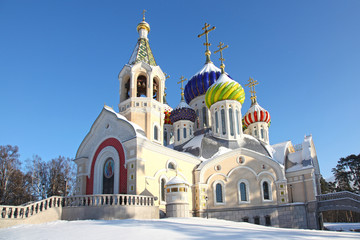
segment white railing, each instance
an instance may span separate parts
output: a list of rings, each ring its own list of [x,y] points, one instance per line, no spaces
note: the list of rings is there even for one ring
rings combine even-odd
[[[71,196],[67,197],[53,196],[46,199],[42,200],[22,206],[10,206],[0,205],[0,219],[22,219],[30,217],[36,214],[47,210],[51,208],[72,207],[79,207],[102,206],[131,206],[129,205],[138,206],[154,206],[154,197],[148,196],[135,195],[119,194],[102,194],[100,195],[91,195]]]

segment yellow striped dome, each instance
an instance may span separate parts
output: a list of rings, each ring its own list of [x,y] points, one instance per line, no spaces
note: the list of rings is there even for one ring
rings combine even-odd
[[[207,91],[205,97],[205,101],[208,108],[210,109],[211,105],[219,101],[226,100],[234,100],[239,101],[242,105],[245,99],[245,94],[244,90],[240,84],[235,81],[231,79],[225,74],[221,74],[221,75],[217,81],[213,84],[210,87]]]

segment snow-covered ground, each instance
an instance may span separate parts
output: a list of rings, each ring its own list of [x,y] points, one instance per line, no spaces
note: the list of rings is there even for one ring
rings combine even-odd
[[[360,239],[360,233],[355,233],[291,229],[285,229],[261,226],[248,223],[212,219],[194,218],[181,219],[177,218],[168,218],[157,220],[110,220],[58,221],[36,225],[20,225],[5,229],[0,229],[0,239],[25,239],[29,240],[34,239],[84,239],[88,240],[93,239],[191,239],[218,239],[222,240],[229,239],[265,239],[269,240],[274,239],[320,239],[324,240],[335,239]]]
[[[360,222],[356,223],[324,223],[324,225],[328,230],[337,231],[349,231],[360,230]],[[360,237],[359,238],[360,240]]]

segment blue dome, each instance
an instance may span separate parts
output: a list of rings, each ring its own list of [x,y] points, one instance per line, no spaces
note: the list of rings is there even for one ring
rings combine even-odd
[[[206,63],[202,69],[189,80],[185,87],[184,95],[187,103],[190,103],[192,99],[205,94],[208,88],[218,79],[221,74],[221,70],[215,66],[211,61],[210,63]]]
[[[178,106],[171,112],[170,119],[173,124],[178,121],[181,120],[188,120],[194,122],[195,122],[197,116],[195,110],[193,109],[186,103],[182,100]]]

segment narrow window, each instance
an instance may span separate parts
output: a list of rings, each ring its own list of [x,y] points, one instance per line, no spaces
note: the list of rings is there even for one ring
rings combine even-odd
[[[156,126],[154,126],[154,139],[157,140],[158,140],[158,127]]]
[[[240,130],[239,115],[239,110],[236,110],[236,122],[237,130],[237,134],[240,135]]]
[[[265,129],[261,128],[261,138],[264,139],[264,130]]]
[[[254,136],[257,136],[257,130],[255,128],[254,132]]]
[[[254,223],[259,225],[260,223],[260,219],[257,215],[255,218],[254,216]]]
[[[230,127],[230,132],[231,136],[234,136],[234,132],[233,117],[233,112],[232,108],[229,108],[229,113]]]
[[[177,141],[180,141],[180,129],[177,129]]]
[[[265,225],[267,226],[271,226],[271,220],[270,216],[266,215],[268,216],[265,216]]]
[[[196,119],[197,125],[196,124],[198,130],[199,126],[199,110],[196,110],[197,120]]]
[[[207,113],[206,115],[207,112],[206,107],[204,107],[202,108],[203,126],[206,127],[208,125],[207,120]]]
[[[167,134],[168,136],[167,131],[164,131],[164,137],[163,142],[164,146],[167,146],[168,141],[167,140]]]
[[[185,140],[187,136],[186,135],[186,128],[183,128],[183,136]]]
[[[160,185],[161,193],[161,201],[165,201],[165,186],[166,182],[164,178],[162,179],[161,180],[161,187]]]
[[[222,130],[222,134],[224,135],[226,134],[226,130],[225,115],[225,110],[223,109],[221,109],[221,116]]]
[[[243,219],[242,217],[243,222],[249,222],[249,218],[248,217],[244,217]]]
[[[246,185],[244,182],[241,182],[240,185],[240,193],[241,201],[247,201],[247,198]]]
[[[268,182],[264,181],[266,182],[263,182],[263,194],[264,200],[270,200],[269,187],[269,186]]]
[[[217,183],[216,186],[216,202],[219,203],[223,203],[222,189],[222,185],[219,183]]]
[[[189,133],[191,137],[192,134],[192,130],[193,129],[189,128]]]
[[[216,111],[215,114],[215,119],[216,133],[219,133],[219,126],[218,115],[218,111]]]

